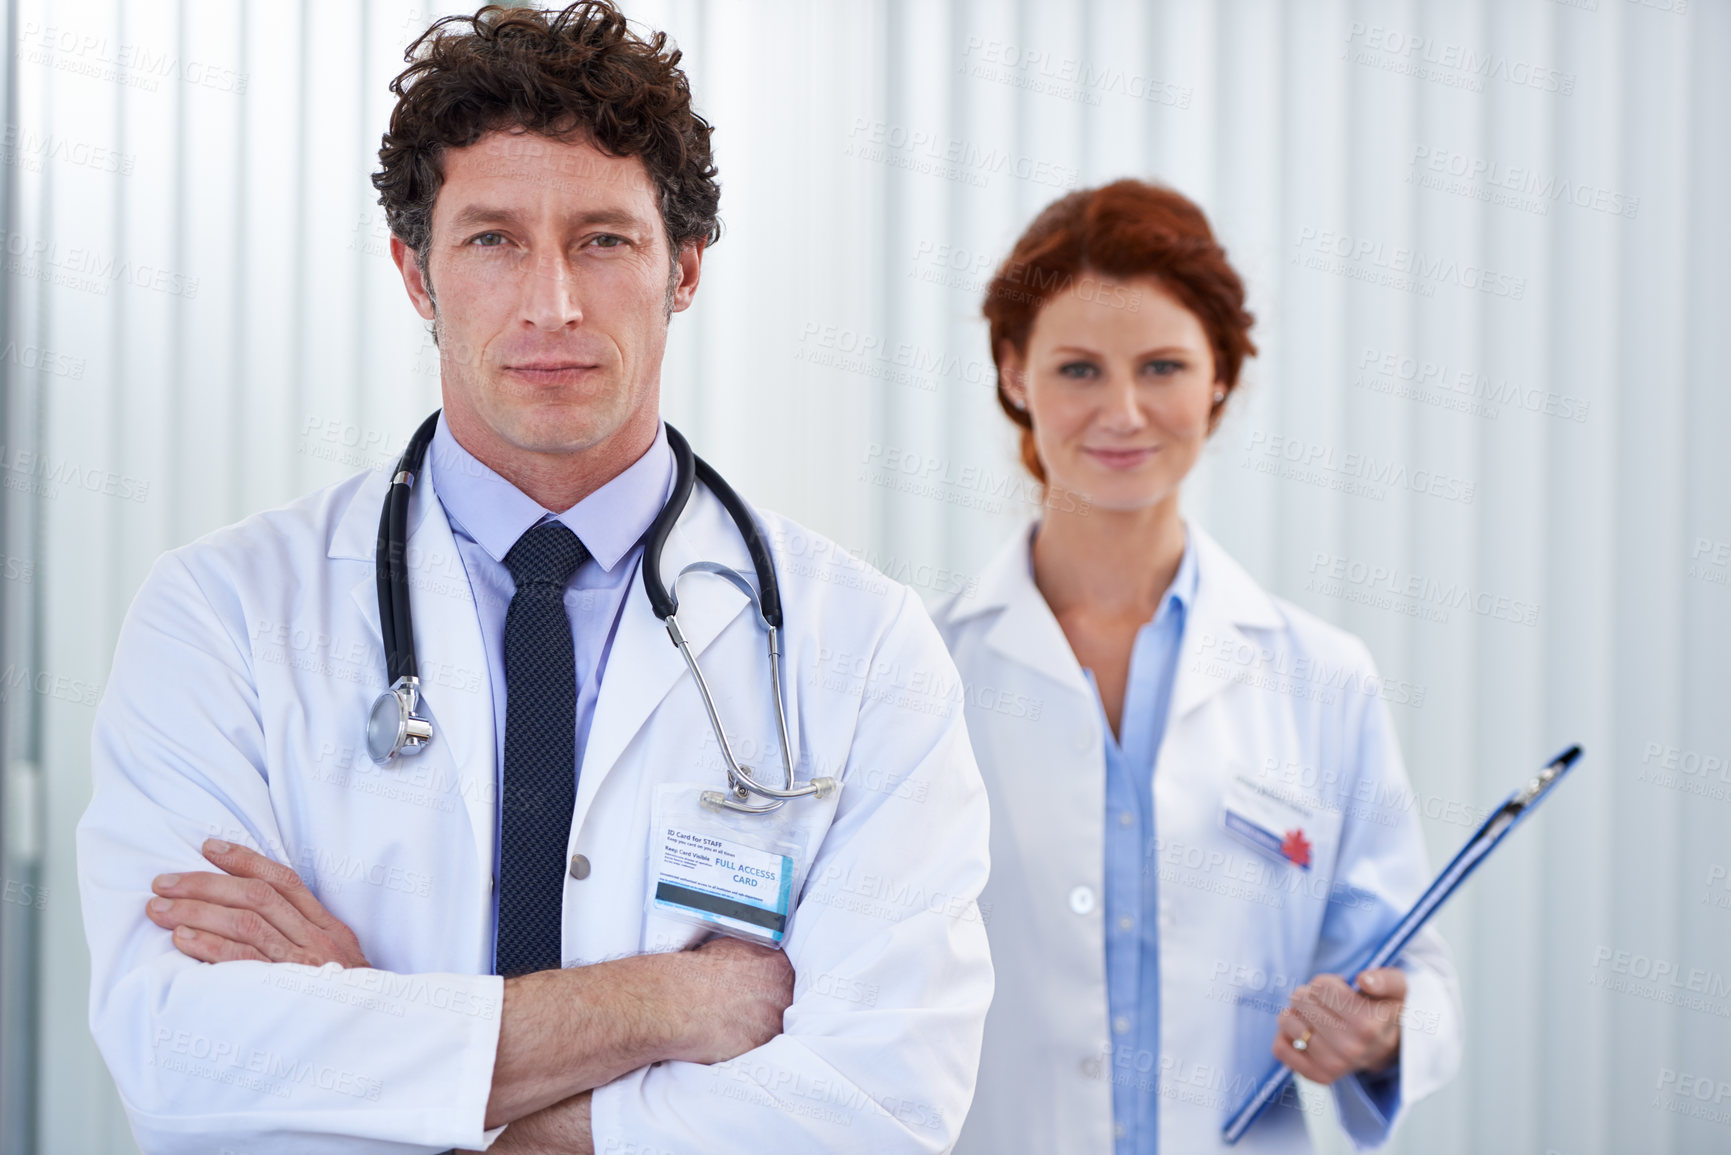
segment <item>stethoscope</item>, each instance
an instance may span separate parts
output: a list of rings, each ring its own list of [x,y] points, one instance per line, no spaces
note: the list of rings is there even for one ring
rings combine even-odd
[[[683,436],[670,425],[664,425],[676,465],[673,492],[643,537],[642,579],[653,613],[660,619],[691,672],[726,764],[728,791],[702,791],[701,801],[710,807],[760,815],[779,809],[788,799],[806,796],[825,797],[838,787],[836,779],[822,776],[796,788],[782,687],[780,636],[784,619],[772,557],[746,504],[709,464],[696,456]],[[725,578],[746,596],[766,634],[785,786],[778,788],[760,782],[735,757],[706,679],[677,621],[678,598],[660,580],[661,549],[699,480],[716,496],[734,521],[751,557],[758,581],[756,590],[739,572],[715,562],[693,562],[680,571],[674,582],[696,571]],[[397,754],[418,754],[433,738],[432,721],[419,713],[421,698],[413,638],[407,558],[407,519],[412,488],[437,426],[437,410],[417,429],[397,464],[381,513],[376,559],[379,610],[390,688],[374,701],[367,723],[367,748],[375,763],[388,764]]]

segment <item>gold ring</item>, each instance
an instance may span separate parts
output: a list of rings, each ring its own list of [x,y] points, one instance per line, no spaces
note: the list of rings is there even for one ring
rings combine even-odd
[[[1304,1052],[1308,1051],[1308,1045],[1313,1033],[1312,1028],[1307,1026],[1302,1037],[1292,1041],[1292,1046],[1295,1051]]]

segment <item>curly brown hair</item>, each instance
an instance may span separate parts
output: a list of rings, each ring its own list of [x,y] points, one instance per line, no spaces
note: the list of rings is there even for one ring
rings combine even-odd
[[[1088,274],[1123,280],[1151,275],[1201,322],[1210,342],[1218,384],[1228,397],[1236,389],[1244,360],[1257,351],[1249,334],[1255,319],[1247,309],[1244,285],[1216,239],[1203,211],[1192,201],[1170,188],[1132,179],[1122,179],[1102,186],[1075,191],[1048,205],[1025,230],[987,288],[982,311],[989,324],[990,351],[999,370],[998,399],[1002,409],[1021,429],[1021,458],[1026,468],[1042,483],[1047,479],[1036,451],[1030,415],[1011,401],[1002,381],[1002,352],[1006,345],[1024,356],[1036,314],[1057,292],[1086,290]],[[1219,418],[1225,398],[1214,404],[1210,430]]]
[[[719,239],[719,185],[710,145],[712,126],[694,111],[680,52],[662,31],[645,38],[631,30],[623,13],[609,0],[581,0],[558,12],[485,5],[472,16],[452,15],[436,21],[404,51],[409,66],[389,84],[398,99],[379,151],[381,169],[371,176],[392,233],[412,249],[423,271],[430,248],[433,205],[443,180],[442,159],[446,149],[470,146],[490,131],[517,128],[555,139],[579,132],[609,156],[640,158],[659,193],[659,208],[673,254],[690,243],[712,244]]]

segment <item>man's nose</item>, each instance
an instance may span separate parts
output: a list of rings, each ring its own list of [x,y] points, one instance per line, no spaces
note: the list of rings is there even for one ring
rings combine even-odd
[[[565,254],[557,252],[538,254],[530,264],[523,295],[524,317],[538,328],[549,331],[556,331],[574,323],[580,323],[583,315],[577,276]]]

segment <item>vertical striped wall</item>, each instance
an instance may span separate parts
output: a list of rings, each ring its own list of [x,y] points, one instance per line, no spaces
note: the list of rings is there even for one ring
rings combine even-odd
[[[665,410],[748,495],[818,527],[934,597],[962,586],[1032,506],[994,397],[978,302],[991,269],[1032,213],[1064,190],[1128,174],[1168,181],[1206,206],[1251,288],[1261,353],[1189,492],[1190,511],[1276,592],[1366,638],[1386,677],[1435,861],[1469,833],[1463,822],[1569,740],[1589,751],[1576,777],[1443,919],[1462,972],[1469,1032],[1461,1077],[1412,1113],[1394,1149],[1423,1153],[1695,1151],[1731,1149],[1731,465],[1731,392],[1723,381],[1731,268],[1731,5],[1722,0],[962,0],[629,2],[631,14],[677,38],[718,145],[726,236],[708,257],[696,308],[677,318],[664,374]],[[400,289],[369,180],[402,47],[433,15],[407,0],[7,0],[4,326],[0,592],[6,877],[43,901],[0,905],[0,1112],[7,1151],[129,1151],[127,1125],[84,1026],[87,974],[70,835],[88,794],[88,729],[122,613],[154,556],[203,532],[388,458],[438,396],[432,348]]]

